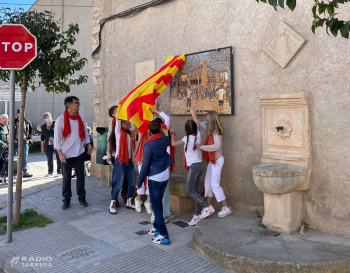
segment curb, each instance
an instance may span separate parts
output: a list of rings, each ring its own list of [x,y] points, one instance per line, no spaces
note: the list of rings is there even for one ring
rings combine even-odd
[[[16,264],[12,264],[13,260],[16,256],[14,256],[9,252],[4,244],[1,248],[0,246],[0,268],[6,273],[17,273],[36,272],[30,268],[24,268],[19,261]]]
[[[219,249],[215,249],[206,243],[201,237],[197,229],[195,229],[193,237],[193,246],[197,253],[208,261],[219,267],[223,268],[223,269],[241,273],[269,273],[274,272],[297,273],[312,273],[316,272],[329,273],[349,273],[350,263],[350,259],[336,261],[316,264],[301,264],[282,262],[262,261],[229,253],[224,252]]]

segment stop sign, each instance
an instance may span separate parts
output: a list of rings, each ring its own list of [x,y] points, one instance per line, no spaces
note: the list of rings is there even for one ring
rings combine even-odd
[[[0,26],[0,70],[21,70],[25,68],[32,60],[36,58],[37,54],[37,42],[36,37],[32,35],[24,25],[18,24],[4,24]]]

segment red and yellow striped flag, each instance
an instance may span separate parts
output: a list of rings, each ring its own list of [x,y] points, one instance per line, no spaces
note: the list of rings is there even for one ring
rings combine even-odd
[[[177,56],[168,57],[164,66],[157,71],[142,83],[135,88],[124,97],[121,104],[118,108],[117,119],[128,120],[136,126],[141,134],[148,131],[148,123],[153,120],[153,116],[150,110],[156,110],[155,102],[158,96],[164,91],[183,64],[185,60],[185,55]]]

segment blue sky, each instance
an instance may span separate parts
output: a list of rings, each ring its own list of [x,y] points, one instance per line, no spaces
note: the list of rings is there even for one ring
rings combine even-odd
[[[15,6],[15,8],[20,8],[18,7],[24,8],[25,11],[28,10],[35,1],[36,0],[0,0],[0,8],[5,7],[10,7],[12,10]],[[17,5],[12,5],[15,4]],[[25,4],[27,5],[22,5]],[[21,5],[18,5],[19,4]]]

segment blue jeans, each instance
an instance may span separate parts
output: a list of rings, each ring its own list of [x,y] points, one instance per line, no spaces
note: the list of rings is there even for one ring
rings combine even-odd
[[[191,107],[191,98],[187,97],[187,107]]]
[[[129,159],[129,163],[128,165],[124,164],[120,165],[118,158],[116,158],[115,161],[112,178],[112,188],[113,190],[111,200],[117,200],[117,199],[119,192],[123,185],[126,176],[128,181],[128,185],[127,198],[129,198],[133,197],[134,185],[135,185],[134,166],[132,160],[133,159]]]
[[[162,201],[165,190],[168,184],[168,180],[162,182],[154,181],[149,179],[148,181],[149,193],[153,211],[155,216],[155,220],[153,224],[153,226],[160,234],[160,235],[168,237],[168,232],[165,224],[164,223],[163,210],[163,206]]]
[[[169,186],[169,182],[164,192],[162,200],[163,210],[163,217],[167,217],[171,215],[170,208],[170,197]],[[155,216],[154,212],[152,212],[151,219],[153,221],[155,220]]]
[[[23,173],[26,173],[28,168],[28,153],[29,149],[28,142],[27,144],[25,140],[24,139],[23,152]],[[18,143],[15,143],[15,147],[14,150],[18,152]]]
[[[128,187],[128,180],[126,176],[125,177],[124,182],[122,187],[121,194],[127,195]],[[113,180],[113,178],[114,170],[112,173],[112,179],[111,192],[111,196],[113,195],[113,191],[116,184],[116,180]],[[115,157],[113,156],[112,155],[111,159],[113,166],[115,163]],[[114,181],[115,183],[112,182]],[[116,198],[115,200],[117,200]]]

